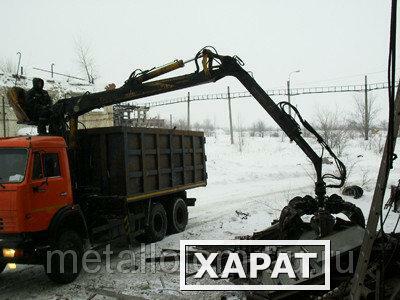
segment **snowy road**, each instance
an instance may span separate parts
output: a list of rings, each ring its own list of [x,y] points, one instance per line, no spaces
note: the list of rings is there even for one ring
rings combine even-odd
[[[267,228],[273,219],[277,218],[281,210],[293,196],[313,193],[312,168],[304,155],[294,144],[280,138],[246,138],[243,151],[239,153],[238,146],[229,144],[227,136],[219,135],[217,139],[212,138],[208,139],[207,146],[209,183],[207,187],[190,191],[189,196],[198,198],[196,206],[190,209],[189,223],[185,232],[167,237],[156,245],[157,249],[179,249],[179,240],[184,239],[232,239],[238,236],[251,234],[255,231]],[[8,270],[0,276],[0,298],[25,298],[58,299],[76,298],[83,299],[103,299],[107,293],[117,293],[147,298],[162,298],[167,295],[192,297],[194,294],[198,297],[210,298],[218,298],[218,294],[214,293],[184,293],[179,291],[179,271],[171,274],[158,270],[154,272],[124,274],[118,273],[106,273],[102,264],[102,270],[94,274],[83,274],[73,283],[63,286],[58,286],[50,282],[44,274],[42,268],[37,266],[20,266],[15,270]],[[354,142],[347,151],[348,155],[343,160],[349,168],[350,174],[349,182],[364,185],[365,195],[359,200],[347,199],[360,206],[367,214],[380,159],[380,155],[362,146],[358,142]],[[388,183],[393,184],[400,175],[396,170]],[[395,220],[390,218],[388,225],[393,224]],[[114,256],[112,263],[116,264],[118,260]],[[135,252],[141,250],[136,247]]]

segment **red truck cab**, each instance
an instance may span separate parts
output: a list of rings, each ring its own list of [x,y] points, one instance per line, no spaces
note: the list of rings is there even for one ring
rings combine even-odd
[[[73,202],[66,143],[62,137],[35,136],[37,137],[20,137],[0,139],[0,233],[7,234],[38,232],[47,230],[54,214],[61,208],[69,205]]]
[[[60,234],[61,225],[68,222],[81,227],[80,232],[85,232],[79,207],[74,207],[68,156],[66,143],[62,137],[48,136],[35,136],[33,137],[0,138],[0,250],[0,273],[8,263],[38,264],[46,265],[45,254],[58,241],[55,237]],[[72,277],[57,277],[54,281],[65,282],[71,281]],[[81,241],[85,238],[84,234],[78,243],[81,249]],[[57,271],[48,276],[57,276]]]

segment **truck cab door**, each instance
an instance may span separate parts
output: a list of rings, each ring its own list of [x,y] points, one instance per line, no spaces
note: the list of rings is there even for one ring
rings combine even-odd
[[[61,159],[64,157],[62,151],[56,149],[49,151],[37,151],[33,152],[33,159],[31,177],[31,202],[29,216],[28,220],[29,226],[28,226],[31,231],[39,231],[47,229],[54,214],[61,208],[71,203],[72,199],[70,184],[67,175],[67,171],[63,167],[67,164],[62,164]]]

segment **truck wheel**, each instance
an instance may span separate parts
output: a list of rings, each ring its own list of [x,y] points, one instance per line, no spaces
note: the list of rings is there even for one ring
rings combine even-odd
[[[157,203],[153,205],[150,213],[149,224],[143,238],[148,242],[156,242],[161,240],[165,237],[167,229],[167,222],[168,224],[167,215],[163,205],[159,203]]]
[[[78,276],[82,267],[82,259],[84,248],[82,239],[75,231],[69,230],[61,232],[52,249],[52,254],[47,253],[45,264],[44,264],[46,275],[54,282],[62,284],[73,282]],[[53,255],[52,256],[48,258],[49,255]]]
[[[182,198],[175,198],[172,202],[169,210],[168,217],[168,229],[169,233],[176,233],[183,232],[186,228],[188,221],[188,211],[187,206],[185,202]]]

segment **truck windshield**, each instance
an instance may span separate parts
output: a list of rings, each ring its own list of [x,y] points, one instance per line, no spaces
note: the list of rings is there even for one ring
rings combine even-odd
[[[0,183],[19,183],[23,181],[25,176],[26,167],[28,154],[27,149],[17,148],[0,148]]]

